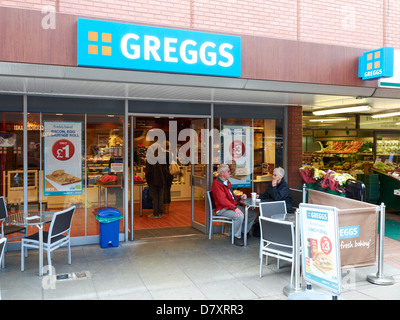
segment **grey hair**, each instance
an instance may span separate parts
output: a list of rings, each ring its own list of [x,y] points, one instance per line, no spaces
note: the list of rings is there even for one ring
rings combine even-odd
[[[279,175],[279,176],[284,177],[285,172],[283,168],[279,167],[276,168],[272,171],[275,172]]]
[[[218,166],[218,175],[222,172],[227,171],[225,170],[229,169],[229,166],[226,164],[222,164]]]

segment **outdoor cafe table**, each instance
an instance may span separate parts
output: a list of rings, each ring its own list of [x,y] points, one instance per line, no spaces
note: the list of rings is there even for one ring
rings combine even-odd
[[[5,223],[13,225],[28,227],[29,226],[36,226],[39,230],[39,276],[43,276],[43,225],[46,223],[51,221],[53,216],[52,212],[29,211],[25,217],[23,212],[20,212],[13,214],[8,215],[5,220]]]

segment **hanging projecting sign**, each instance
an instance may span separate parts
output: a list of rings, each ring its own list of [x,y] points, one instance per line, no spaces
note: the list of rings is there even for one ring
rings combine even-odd
[[[309,204],[300,204],[299,207],[300,212],[301,232],[302,257],[303,275],[306,282],[312,283],[321,286],[334,293],[339,295],[341,291],[341,274],[340,251],[338,244],[338,218],[337,209],[333,207],[324,206]]]
[[[394,53],[394,48],[388,47],[381,48],[365,52],[363,54],[359,59],[359,72],[358,76],[364,80],[375,79],[385,77],[393,77]]]
[[[81,195],[83,190],[82,185],[82,122],[70,122],[44,121],[44,183],[45,187],[44,192],[44,196],[67,195]]]
[[[87,66],[165,72],[236,77],[241,77],[241,37],[234,36],[155,27],[86,19],[79,18],[78,23],[78,28],[77,62],[79,66]]]

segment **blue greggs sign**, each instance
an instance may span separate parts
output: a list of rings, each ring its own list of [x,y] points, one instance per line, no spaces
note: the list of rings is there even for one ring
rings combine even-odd
[[[364,80],[374,79],[384,77],[393,77],[394,53],[394,48],[386,47],[381,48],[365,52],[363,54],[359,59],[359,69],[358,76]]]
[[[77,62],[78,66],[87,66],[150,71],[208,75],[235,77],[241,77],[241,37],[216,34],[129,24],[85,19],[78,18],[78,28]]]

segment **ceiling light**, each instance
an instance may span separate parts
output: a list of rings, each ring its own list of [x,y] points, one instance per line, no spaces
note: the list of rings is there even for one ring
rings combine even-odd
[[[400,111],[396,111],[396,112],[385,113],[381,114],[377,114],[370,116],[373,118],[380,118],[387,117],[396,116],[400,115]]]
[[[313,111],[313,115],[324,115],[333,114],[346,113],[355,112],[366,111],[371,109],[371,106],[367,105],[359,105],[357,106],[351,106],[339,108],[331,109],[326,109]]]
[[[319,119],[311,119],[308,121],[313,122],[329,122],[346,121],[350,119],[348,118],[328,118],[322,119],[323,118]]]

